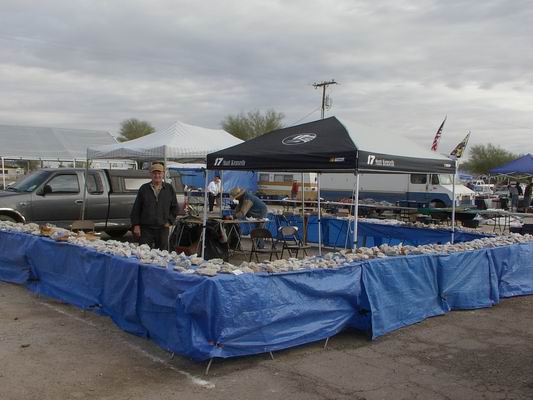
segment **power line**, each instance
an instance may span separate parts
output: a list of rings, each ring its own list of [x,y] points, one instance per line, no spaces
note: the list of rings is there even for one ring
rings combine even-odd
[[[310,115],[314,113],[320,109],[320,105],[319,107],[317,107],[307,114],[301,118],[291,124],[291,126],[299,123],[303,120],[310,116]]]

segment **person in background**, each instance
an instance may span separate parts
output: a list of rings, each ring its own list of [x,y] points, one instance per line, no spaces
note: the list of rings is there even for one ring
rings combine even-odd
[[[294,179],[291,188],[291,194],[292,206],[294,209],[298,195],[299,189],[299,185],[297,181],[295,180]]]
[[[241,188],[237,187],[230,191],[230,197],[239,203],[235,209],[235,219],[243,219],[247,217],[258,218],[266,218],[268,210],[266,204],[256,196]],[[261,239],[257,241],[258,248],[264,248],[264,241]],[[262,228],[265,224],[260,222],[261,223],[254,224],[254,228]]]
[[[530,178],[528,183],[524,191],[524,207],[526,213],[528,209],[531,205],[532,198],[533,182],[533,178]]]
[[[139,244],[147,244],[151,247],[158,248],[162,250],[168,250],[168,244],[169,228],[174,222],[176,218],[178,207],[175,190],[171,185],[163,181],[165,169],[161,163],[153,163],[150,168],[151,176],[151,182],[145,183],[140,187],[130,215],[134,235],[139,238]]]
[[[213,180],[209,183],[208,188],[208,189],[209,211],[213,211],[213,210],[215,203],[217,197],[220,196],[221,190],[221,180],[220,176],[216,175]]]
[[[519,192],[517,186],[518,186],[517,182],[511,182],[509,186],[508,185],[510,200],[511,198],[511,212],[516,212],[517,206],[518,206]]]
[[[238,202],[238,204],[235,210],[235,219],[243,219],[247,217],[260,218],[266,218],[267,214],[267,207],[265,203],[256,196],[252,194],[241,188],[237,187],[230,191],[230,197],[231,197]]]

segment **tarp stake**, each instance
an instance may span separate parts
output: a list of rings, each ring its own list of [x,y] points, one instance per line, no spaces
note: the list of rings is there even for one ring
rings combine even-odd
[[[211,366],[214,359],[215,358],[211,358],[209,361],[209,362],[204,373],[207,376],[209,372]]]

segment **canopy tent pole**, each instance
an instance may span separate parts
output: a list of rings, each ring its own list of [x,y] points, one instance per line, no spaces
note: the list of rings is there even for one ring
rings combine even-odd
[[[358,246],[358,216],[359,194],[359,187],[360,185],[359,174],[360,173],[356,172],[356,187],[355,200],[354,221],[354,234],[353,241],[352,252],[356,252],[355,251]]]
[[[320,187],[320,171],[317,176],[317,184],[318,204],[318,239],[319,251],[319,255],[322,255],[322,242],[321,221],[321,201],[320,196],[321,198]]]
[[[204,194],[204,201],[202,229],[202,246],[201,257],[204,258],[205,254],[205,249],[206,229],[207,217],[208,197],[207,193],[208,185],[208,171],[206,168],[204,171],[205,175]]]
[[[168,180],[169,176],[167,164],[167,147],[165,144],[164,149],[164,158],[163,162],[164,166],[164,182],[167,182],[168,184],[169,178]]]
[[[6,190],[6,185],[5,170],[5,166],[4,157],[2,155],[1,159],[2,173],[3,186],[2,187],[3,190]]]
[[[83,195],[82,207],[81,212],[81,216],[80,218],[82,221],[85,220],[85,213],[87,197],[87,186],[88,180],[89,160],[89,152],[87,148],[86,162],[87,160],[86,164],[84,176]]]
[[[220,181],[221,179],[220,186],[220,190],[219,194],[220,200],[220,215],[222,219],[223,217],[223,192],[224,194],[223,187],[223,183],[224,183],[223,179],[224,175],[224,171],[222,170],[220,170]]]
[[[456,209],[455,188],[456,190],[455,183],[455,179],[457,171],[457,160],[455,160],[454,163],[454,172],[452,178],[452,228],[451,239],[451,243],[454,244],[455,234],[455,213]]]
[[[351,201],[348,208],[349,208],[349,216],[353,215],[352,214],[352,209],[354,206],[355,199],[356,195],[355,196],[356,190],[356,181],[355,181],[353,186],[352,193],[350,200]],[[348,245],[349,233],[352,232],[352,227],[351,222],[349,217],[348,220],[347,233],[346,235],[344,249],[348,249]],[[353,230],[354,231],[355,229],[355,225],[354,223]],[[354,247],[352,246],[354,245],[350,244],[350,248]],[[355,171],[354,174],[355,176]]]
[[[304,173],[301,173],[301,178],[302,196],[302,219],[303,221],[305,210],[305,190]]]

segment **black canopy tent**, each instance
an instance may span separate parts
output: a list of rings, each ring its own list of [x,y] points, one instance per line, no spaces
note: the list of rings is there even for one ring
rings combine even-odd
[[[452,160],[429,150],[424,149],[412,142],[395,134],[391,135],[374,135],[359,133],[347,129],[345,125],[335,117],[324,119],[273,131],[237,145],[207,155],[207,169],[234,170],[305,172],[319,172],[317,181],[319,208],[319,243],[321,238],[320,225],[320,172],[353,172],[356,176],[355,196],[356,200],[356,213],[354,223],[354,247],[357,240],[357,219],[359,180],[359,173],[442,173],[453,174],[454,192],[455,186],[456,163]],[[455,202],[454,200],[452,215],[452,243],[455,218]]]

